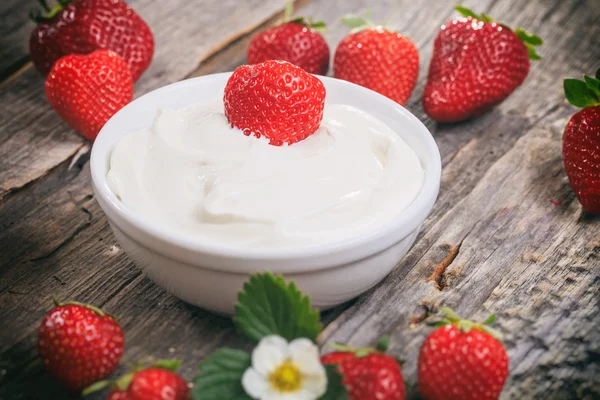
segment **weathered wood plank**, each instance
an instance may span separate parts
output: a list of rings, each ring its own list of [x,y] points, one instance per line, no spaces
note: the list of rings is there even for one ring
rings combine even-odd
[[[546,39],[545,60],[534,66],[525,84],[493,112],[476,121],[450,126],[428,125],[435,134],[445,165],[440,196],[417,245],[386,280],[330,325],[321,341],[347,341],[360,345],[374,341],[378,335],[391,331],[395,343],[392,352],[406,360],[405,375],[411,383],[415,382],[416,355],[427,330],[422,327],[411,329],[410,321],[422,315],[423,309],[443,302],[456,306],[467,315],[483,318],[482,308],[500,312],[504,309],[519,309],[514,318],[507,317],[502,326],[510,334],[507,341],[511,358],[511,375],[504,395],[508,398],[546,397],[550,388],[553,398],[598,397],[598,334],[589,328],[598,325],[598,285],[600,270],[596,248],[589,244],[597,242],[600,232],[599,220],[579,219],[579,207],[566,183],[560,157],[560,132],[573,108],[563,110],[562,77],[581,74],[596,67],[593,63],[600,59],[596,39],[582,34],[574,25],[584,26],[597,35],[599,14],[587,2],[563,2],[548,6],[546,10],[534,10],[530,2],[522,4],[497,2],[486,13],[496,16],[511,15],[517,23],[539,34]],[[460,253],[440,279],[444,288],[440,293],[427,279],[455,246],[460,246]],[[552,302],[552,285],[564,286],[563,279],[584,264],[587,269],[573,283],[569,277],[568,297]],[[541,197],[520,199],[524,208],[518,215],[513,208],[503,208],[502,196],[536,195]],[[519,166],[525,145],[531,145],[531,157],[547,157],[542,165]],[[488,172],[489,167],[526,131],[538,122],[537,126]],[[549,129],[546,122],[560,119],[551,138],[537,136]],[[558,216],[548,214],[554,211],[550,200],[563,201]],[[414,96],[408,107],[419,115],[421,108]],[[505,171],[507,179],[489,176],[498,168]],[[468,131],[472,123],[481,129],[478,135]],[[578,249],[570,255],[556,247]],[[471,194],[464,198],[486,172],[485,177]],[[543,245],[546,238],[555,245],[549,250]],[[546,184],[554,192],[540,194]],[[581,332],[576,339],[568,339],[575,332]],[[557,315],[564,319],[557,325]],[[524,329],[533,323],[534,330]],[[528,219],[528,212],[537,216]]]
[[[199,61],[213,53],[228,43],[279,12],[283,6],[283,2],[276,0],[263,1],[259,0],[240,2],[233,0],[212,0],[199,6],[196,2],[182,1],[159,2],[151,0],[140,0],[135,3],[136,9],[153,30],[156,42],[154,59],[150,67],[136,85],[136,94],[140,94],[183,78],[197,66]],[[53,111],[44,98],[43,80],[32,67],[0,88],[0,100],[3,104],[3,111],[0,117],[0,199],[13,190],[18,189],[43,175],[75,154],[87,142],[69,128]]]
[[[597,219],[578,221],[578,207],[561,172],[558,147],[562,121],[550,132],[547,122],[566,117],[571,110],[561,106],[560,77],[587,71],[599,57],[591,35],[598,35],[592,23],[597,15],[574,2],[530,6],[522,2],[483,2],[475,6],[499,17],[503,9],[523,26],[542,34],[550,32],[550,40],[558,46],[545,55],[551,59],[535,66],[525,85],[499,108],[475,121],[444,127],[425,120],[436,136],[445,162],[442,193],[416,247],[384,283],[364,297],[331,325],[324,337],[333,340],[350,339],[352,343],[367,343],[377,335],[393,332],[392,352],[407,360],[406,375],[414,383],[414,357],[426,330],[418,324],[414,330],[405,329],[410,318],[421,313],[420,301],[429,306],[443,300],[469,315],[483,317],[484,310],[506,310],[502,330],[514,333],[507,337],[514,368],[504,396],[521,398],[545,392],[550,384],[564,398],[578,390],[590,394],[598,356],[588,344],[599,343],[592,328],[598,325],[598,270],[587,265],[596,261],[596,247],[586,248],[584,244],[598,243]],[[13,249],[0,261],[0,319],[16,320],[14,330],[0,333],[2,361],[9,360],[0,398],[6,393],[23,393],[22,398],[43,398],[63,396],[55,384],[44,375],[35,355],[35,330],[51,294],[93,302],[122,317],[127,341],[126,359],[152,354],[159,357],[184,357],[183,374],[188,379],[194,375],[197,362],[215,347],[223,344],[240,345],[229,322],[177,301],[141,275],[119,249],[98,206],[91,198],[86,159],[69,172],[65,161],[42,179],[7,198],[0,211],[0,227],[7,227],[0,244],[17,247],[25,232],[32,232],[23,250]],[[423,58],[420,82],[408,107],[423,118],[418,97],[426,70],[433,35],[437,26],[451,15],[451,3],[429,2],[427,11],[419,4],[387,1],[374,10],[375,16],[386,16],[384,5],[391,10],[389,21],[416,38]],[[223,52],[208,59],[196,73],[229,70],[244,60],[246,37],[240,38]],[[333,16],[365,8],[367,2],[314,1],[302,12],[333,21]],[[445,288],[439,292],[427,278],[448,253],[448,245],[455,246],[463,239],[462,246],[439,280]],[[370,337],[363,328],[354,336],[347,334],[361,324],[361,315],[374,314],[372,318],[389,320],[388,324],[366,322],[374,330]],[[516,194],[506,186],[492,185],[504,177],[506,185],[521,185],[538,180],[530,192]],[[344,35],[347,29],[333,23],[328,36],[331,45]],[[485,210],[473,199],[492,187],[497,198],[485,199]],[[416,293],[411,307],[393,302]],[[514,221],[521,222],[532,231],[514,232]],[[484,221],[474,224],[467,202]],[[536,248],[530,244],[548,236],[548,246]],[[566,282],[565,270],[576,272],[575,283]],[[521,239],[522,252],[509,246],[514,238]],[[496,210],[507,202],[512,208],[504,215]],[[469,223],[477,228],[469,235],[463,235]],[[549,199],[562,201],[558,209],[549,204]],[[525,164],[518,152],[532,155]],[[510,259],[510,266],[491,263]],[[441,21],[433,23],[431,15],[441,15]],[[539,272],[539,279],[531,278],[531,269]],[[476,302],[463,300],[473,292]],[[67,196],[67,190],[76,194],[73,201]],[[428,265],[418,260],[423,256],[432,263]],[[549,353],[543,345],[559,349]],[[533,334],[524,328],[534,326]],[[514,16],[525,8],[525,15]],[[92,217],[80,209],[85,206]]]
[[[28,42],[30,33],[34,28],[35,24],[29,18],[28,14],[30,10],[39,7],[39,3],[34,0],[4,0],[0,5],[0,83],[28,63],[30,59],[28,52]]]

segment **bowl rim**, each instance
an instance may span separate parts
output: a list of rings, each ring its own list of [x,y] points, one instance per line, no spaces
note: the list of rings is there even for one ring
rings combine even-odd
[[[340,85],[350,86],[368,98],[374,97],[405,117],[410,121],[420,140],[423,141],[431,158],[431,166],[425,171],[423,184],[418,194],[408,207],[386,223],[361,235],[329,243],[312,246],[270,248],[272,247],[249,248],[204,241],[199,237],[190,238],[178,232],[163,229],[152,221],[137,214],[119,201],[109,188],[106,179],[105,164],[116,143],[111,146],[108,131],[115,129],[110,122],[118,115],[127,113],[132,104],[142,101],[148,96],[163,92],[173,91],[182,86],[199,84],[203,81],[228,79],[232,72],[227,72],[186,79],[158,88],[139,97],[117,112],[102,128],[93,145],[91,155],[90,164],[93,188],[99,202],[110,223],[114,223],[124,232],[150,249],[153,243],[161,242],[166,245],[182,250],[223,259],[241,259],[251,261],[284,261],[292,262],[301,260],[336,259],[338,265],[364,258],[382,251],[407,236],[421,225],[433,206],[439,191],[441,176],[441,159],[438,147],[432,135],[424,124],[409,111],[397,103],[378,93],[346,81],[324,76],[318,76],[323,82],[328,90]],[[322,269],[314,265],[306,265],[301,268],[293,268],[294,272]],[[172,253],[167,256],[189,263],[189,259],[184,259]],[[223,267],[220,271],[226,270],[239,271],[239,268]],[[146,239],[139,237],[140,233],[147,235]],[[125,132],[119,136],[119,140],[129,132]],[[391,235],[399,240],[388,240]],[[420,159],[424,155],[417,153]]]

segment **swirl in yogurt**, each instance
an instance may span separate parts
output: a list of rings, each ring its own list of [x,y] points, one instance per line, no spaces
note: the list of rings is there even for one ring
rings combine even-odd
[[[236,128],[231,128],[223,113],[222,102],[217,101],[174,110],[159,110],[151,127],[125,136],[112,152],[107,180],[111,189],[126,207],[166,229],[214,243],[246,247],[305,247],[335,242],[364,234],[388,222],[403,211],[416,197],[423,183],[424,172],[414,151],[390,127],[371,115],[351,106],[326,104],[320,129],[307,139],[289,146],[271,146],[267,140],[246,136]]]

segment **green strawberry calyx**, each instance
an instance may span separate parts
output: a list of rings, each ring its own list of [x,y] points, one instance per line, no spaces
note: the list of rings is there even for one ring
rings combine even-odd
[[[112,389],[117,389],[120,391],[126,391],[128,388],[135,374],[149,368],[158,368],[167,370],[172,372],[176,372],[182,362],[178,360],[158,360],[148,365],[148,363],[143,361],[136,363],[130,372],[122,376],[116,380],[105,380],[96,382],[86,388],[82,392],[82,396],[86,396],[109,387]]]
[[[382,28],[388,31],[392,31],[394,30],[382,24],[376,23],[371,19],[371,10],[367,9],[362,15],[348,14],[341,18],[342,23],[351,29],[351,34],[359,32],[365,30],[375,28]]]
[[[360,358],[365,357],[373,353],[385,353],[388,348],[389,344],[389,336],[385,335],[378,340],[376,347],[363,347],[359,348],[350,346],[344,344],[334,343],[330,344],[330,347],[337,351],[342,352],[348,352],[353,353],[356,357]]]
[[[51,20],[64,8],[73,1],[71,0],[56,0],[59,2],[53,6],[49,6],[46,0],[38,0],[38,1],[44,12],[43,14],[39,9],[30,10],[29,16],[35,23],[39,23],[46,22]]]
[[[565,95],[568,101],[573,105],[580,108],[584,108],[592,106],[596,106],[600,105],[600,68],[598,68],[594,77],[584,75],[584,80],[572,79],[565,79],[563,84]]]
[[[289,0],[286,4],[284,15],[283,24],[288,23],[297,23],[305,26],[311,30],[316,31],[322,33],[326,31],[326,23],[323,21],[316,21],[311,17],[306,18],[302,16],[292,17],[294,1],[293,0]]]
[[[540,46],[543,44],[543,40],[538,36],[519,28],[513,31],[516,34],[526,47],[528,51],[530,60],[540,60],[541,58],[536,50],[536,46]],[[455,10],[465,17],[469,17],[487,23],[495,22],[490,16],[484,13],[478,14],[470,9],[460,5],[456,5]],[[498,22],[501,25],[509,29],[512,29],[505,24]]]
[[[472,330],[476,330],[484,332],[495,338],[495,339],[502,342],[503,338],[500,332],[490,326],[492,324],[497,320],[495,314],[490,315],[483,323],[479,323],[461,318],[455,311],[448,307],[440,307],[440,315],[437,316],[442,318],[429,323],[429,325],[437,327],[442,327],[448,325],[452,325],[458,328],[462,331],[466,333],[470,332]]]
[[[70,301],[60,302],[53,296],[52,298],[54,306],[57,307],[71,305],[73,305],[87,308],[93,311],[102,317],[107,316],[107,315],[115,319],[112,315],[95,306],[88,304],[76,301],[68,300]]]

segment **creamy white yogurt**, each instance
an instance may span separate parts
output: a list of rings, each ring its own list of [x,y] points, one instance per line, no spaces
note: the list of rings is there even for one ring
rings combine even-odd
[[[107,178],[110,188],[126,207],[169,230],[182,232],[189,236],[216,243],[252,247],[299,247],[330,243],[366,233],[389,221],[400,213],[414,200],[423,183],[424,172],[414,151],[388,126],[369,114],[351,106],[326,104],[321,128],[307,139],[289,146],[271,146],[265,138],[246,137],[240,130],[230,127],[224,115],[222,101],[195,105],[179,110],[162,110],[158,112],[151,128],[128,134],[118,144],[112,154]]]

